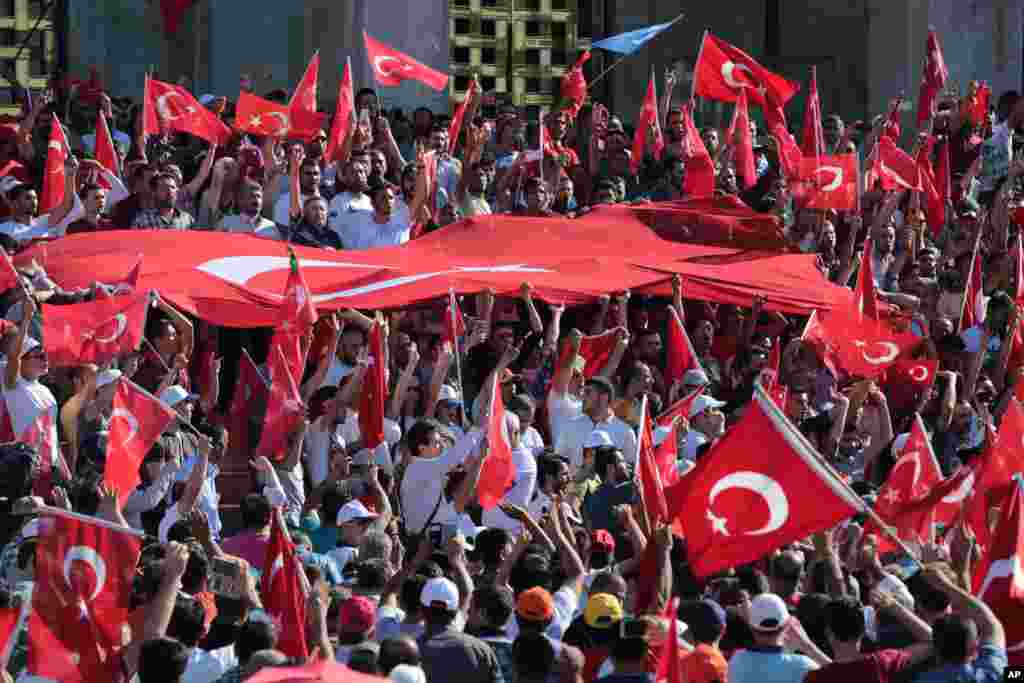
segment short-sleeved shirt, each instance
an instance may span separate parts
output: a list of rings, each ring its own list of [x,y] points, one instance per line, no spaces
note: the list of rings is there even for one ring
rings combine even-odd
[[[484,642],[474,637],[451,628],[427,632],[417,640],[420,649],[422,666],[429,681],[457,681],[461,683],[504,683],[504,678],[494,650]]]
[[[925,672],[914,678],[914,683],[948,683],[952,681],[961,682],[995,683],[1003,680],[1003,675],[1007,665],[1007,655],[1006,650],[987,643],[980,646],[977,657],[971,662],[964,664],[949,664],[940,668]]]
[[[174,208],[167,217],[160,210],[154,209],[140,211],[133,220],[132,227],[136,229],[153,229],[186,230],[193,228],[194,220],[190,213]]]
[[[407,216],[393,215],[384,223],[378,223],[373,212],[358,211],[344,215],[337,225],[333,228],[340,238],[344,249],[357,250],[400,245],[408,241],[410,237],[410,227]]]
[[[728,663],[718,647],[704,643],[700,643],[689,653],[681,659],[681,665],[685,680],[689,683],[726,683],[728,679]]]
[[[809,658],[803,655],[786,652],[781,648],[761,647],[737,651],[729,662],[728,674],[730,683],[801,683],[807,673],[819,669],[818,665]]]
[[[865,655],[855,660],[844,662],[834,662],[816,671],[810,672],[805,679],[806,683],[887,683],[909,668],[912,660],[910,654],[906,650],[886,649]]]

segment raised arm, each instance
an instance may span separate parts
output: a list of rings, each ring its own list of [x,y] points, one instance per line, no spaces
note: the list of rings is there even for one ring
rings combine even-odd
[[[203,436],[199,439],[198,448],[198,458],[192,469],[186,484],[185,490],[177,504],[179,513],[183,517],[188,515],[193,510],[207,476],[210,453],[212,449],[212,443],[208,437]]]
[[[216,159],[217,144],[211,144],[203,161],[200,166],[196,175],[183,189],[187,191],[192,197],[198,197],[199,193],[209,177]]]
[[[527,310],[531,330],[535,333],[540,334],[544,331],[543,322],[534,302],[532,294],[532,285],[528,282],[524,282],[520,288],[521,298]]]
[[[37,310],[36,301],[25,291],[23,300],[23,315],[16,334],[12,336],[7,354],[7,362],[5,370],[5,388],[10,390],[15,388],[21,376],[21,366],[22,362],[21,353],[30,326]]]
[[[568,393],[569,387],[573,372],[573,361],[579,353],[580,346],[582,339],[582,335],[578,329],[573,329],[568,333],[568,338],[564,343],[569,345],[567,360],[556,368],[554,375],[552,379],[551,391],[558,395],[563,396]]]
[[[180,338],[179,352],[187,358],[191,358],[194,348],[194,330],[193,325],[189,319],[161,297],[157,294],[156,301],[156,306],[167,315]]]
[[[408,389],[420,360],[420,355],[414,344],[409,356],[409,360],[402,372],[398,382],[390,400],[387,415],[390,419],[397,420],[401,417],[401,408],[404,402]]]

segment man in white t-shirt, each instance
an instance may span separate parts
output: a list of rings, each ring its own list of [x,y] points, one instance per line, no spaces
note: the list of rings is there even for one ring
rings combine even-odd
[[[335,228],[345,249],[358,250],[401,245],[409,240],[411,227],[407,218],[395,214],[396,188],[390,184],[376,178],[369,190],[373,211],[369,213],[360,211],[350,212],[340,217]],[[415,214],[411,206],[411,216]]]
[[[611,382],[603,377],[595,376],[585,382],[583,396],[583,414],[566,422],[560,432],[555,449],[558,454],[569,459],[570,463],[578,470],[583,464],[583,446],[594,431],[598,430],[606,433],[617,448],[622,451],[627,464],[635,464],[637,457],[637,439],[632,427],[614,415],[611,405],[615,398],[615,390]]]
[[[571,346],[572,360],[564,367],[557,368],[546,401],[552,444],[556,444],[566,423],[582,414],[582,402],[579,396],[583,386],[584,379],[585,359],[578,353],[582,335],[575,329],[570,332],[568,342]]]
[[[4,234],[19,242],[27,242],[33,239],[63,236],[68,225],[83,217],[85,212],[76,190],[76,183],[78,162],[72,155],[65,167],[65,193],[63,202],[46,215],[36,217],[39,205],[39,195],[31,185],[19,183],[11,176],[7,176],[0,188],[4,193],[12,211],[11,218],[0,224],[0,234]]]
[[[30,297],[24,300],[24,316],[8,347],[4,378],[3,395],[16,438],[35,447],[40,455],[41,471],[34,488],[36,495],[44,495],[51,480],[50,475],[55,467],[62,471],[63,476],[70,481],[71,474],[60,453],[57,429],[58,411],[57,402],[51,391],[38,380],[49,371],[48,359],[44,349],[38,340],[28,336],[28,330],[37,309],[36,301]]]
[[[162,543],[167,541],[167,532],[175,522],[191,513],[195,507],[205,513],[212,537],[219,538],[222,524],[219,514],[219,495],[215,489],[215,480],[218,466],[210,464],[209,457],[213,449],[212,441],[207,436],[197,437],[195,451],[191,452],[191,438],[187,439],[190,448],[184,447],[186,439],[181,423],[190,423],[195,402],[199,397],[189,393],[179,385],[173,385],[162,391],[159,397],[164,404],[178,413],[175,424],[166,433],[168,437],[182,440],[183,445],[184,461],[176,476],[180,480],[185,481],[184,489],[175,503],[167,508],[158,528],[158,536]],[[172,495],[176,489],[172,484]]]
[[[332,359],[321,386],[338,386],[341,381],[355,370],[359,355],[367,343],[367,335],[365,329],[353,324],[349,324],[344,328],[338,347],[336,356]]]

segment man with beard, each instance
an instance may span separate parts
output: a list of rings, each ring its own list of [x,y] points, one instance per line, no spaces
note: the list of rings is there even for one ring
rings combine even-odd
[[[666,142],[665,154],[668,155],[681,158],[685,156],[684,142],[686,133],[684,113],[680,108],[674,108],[668,112],[666,119],[666,125],[664,131]]]
[[[333,358],[320,387],[331,386],[336,387],[342,379],[346,377],[355,370],[360,353],[367,344],[367,331],[357,324],[346,324],[342,334],[335,358]]]
[[[348,213],[340,218],[337,232],[345,249],[357,250],[404,244],[410,237],[410,229],[409,216],[416,215],[424,199],[421,192],[417,194],[410,205],[408,214],[395,214],[397,191],[394,185],[375,178],[368,189],[372,205],[372,212],[358,211]]]
[[[238,214],[224,216],[216,223],[216,229],[225,232],[253,234],[259,237],[278,240],[282,239],[280,232],[273,222],[262,216],[263,202],[263,187],[258,183],[251,180],[243,180],[240,185],[237,198]]]
[[[650,200],[655,202],[679,200],[684,198],[684,185],[686,174],[685,163],[682,158],[675,156],[666,156],[663,161],[663,175],[662,179],[650,194]]]
[[[831,114],[824,119],[822,126],[823,135],[825,146],[825,153],[830,155],[840,153],[839,147],[845,136],[845,125],[841,117],[835,114]]]
[[[443,190],[448,198],[456,197],[463,170],[462,162],[449,154],[449,135],[447,127],[442,124],[435,124],[430,135],[430,144],[437,156],[437,164],[436,179],[438,191]]]
[[[614,447],[602,447],[595,450],[595,470],[601,480],[601,485],[584,501],[583,515],[589,529],[593,530],[606,529],[615,536],[620,529],[619,523],[615,516],[614,511],[617,506],[634,504],[637,494],[635,484],[624,459],[622,451]]]
[[[132,225],[133,229],[162,229],[187,230],[192,228],[194,221],[191,214],[176,208],[179,189],[176,177],[170,173],[161,173],[154,177],[151,183],[153,198],[153,208],[139,213],[135,218]]]
[[[344,225],[354,212],[373,212],[373,205],[367,192],[369,188],[369,164],[364,162],[362,158],[352,157],[345,162],[342,174],[342,189],[330,202],[328,210],[328,221],[331,229],[341,237]]]
[[[627,423],[615,416],[611,406],[615,399],[615,391],[611,382],[604,377],[596,376],[585,381],[583,394],[582,414],[566,422],[560,432],[555,449],[560,456],[568,458],[571,464],[577,469],[583,466],[583,446],[590,435],[597,429],[607,433],[616,448],[624,454],[627,462],[631,464],[635,463],[637,458],[637,443],[636,434]]]

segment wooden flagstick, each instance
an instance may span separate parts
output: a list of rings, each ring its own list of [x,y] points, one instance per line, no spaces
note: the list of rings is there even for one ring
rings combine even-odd
[[[588,90],[608,73],[626,59],[636,53],[635,52],[622,55],[609,66],[600,72],[588,85]],[[685,13],[681,13],[676,17],[663,29],[659,33],[666,31],[673,25],[685,17]]]
[[[456,307],[457,304],[453,287],[449,287],[449,297],[448,310],[449,322],[453,331],[453,351],[456,367],[457,380],[459,384],[459,399],[462,406],[461,417],[462,426],[465,431],[468,427],[466,413],[467,415],[465,388],[463,382],[461,365],[459,337],[457,328]]]

